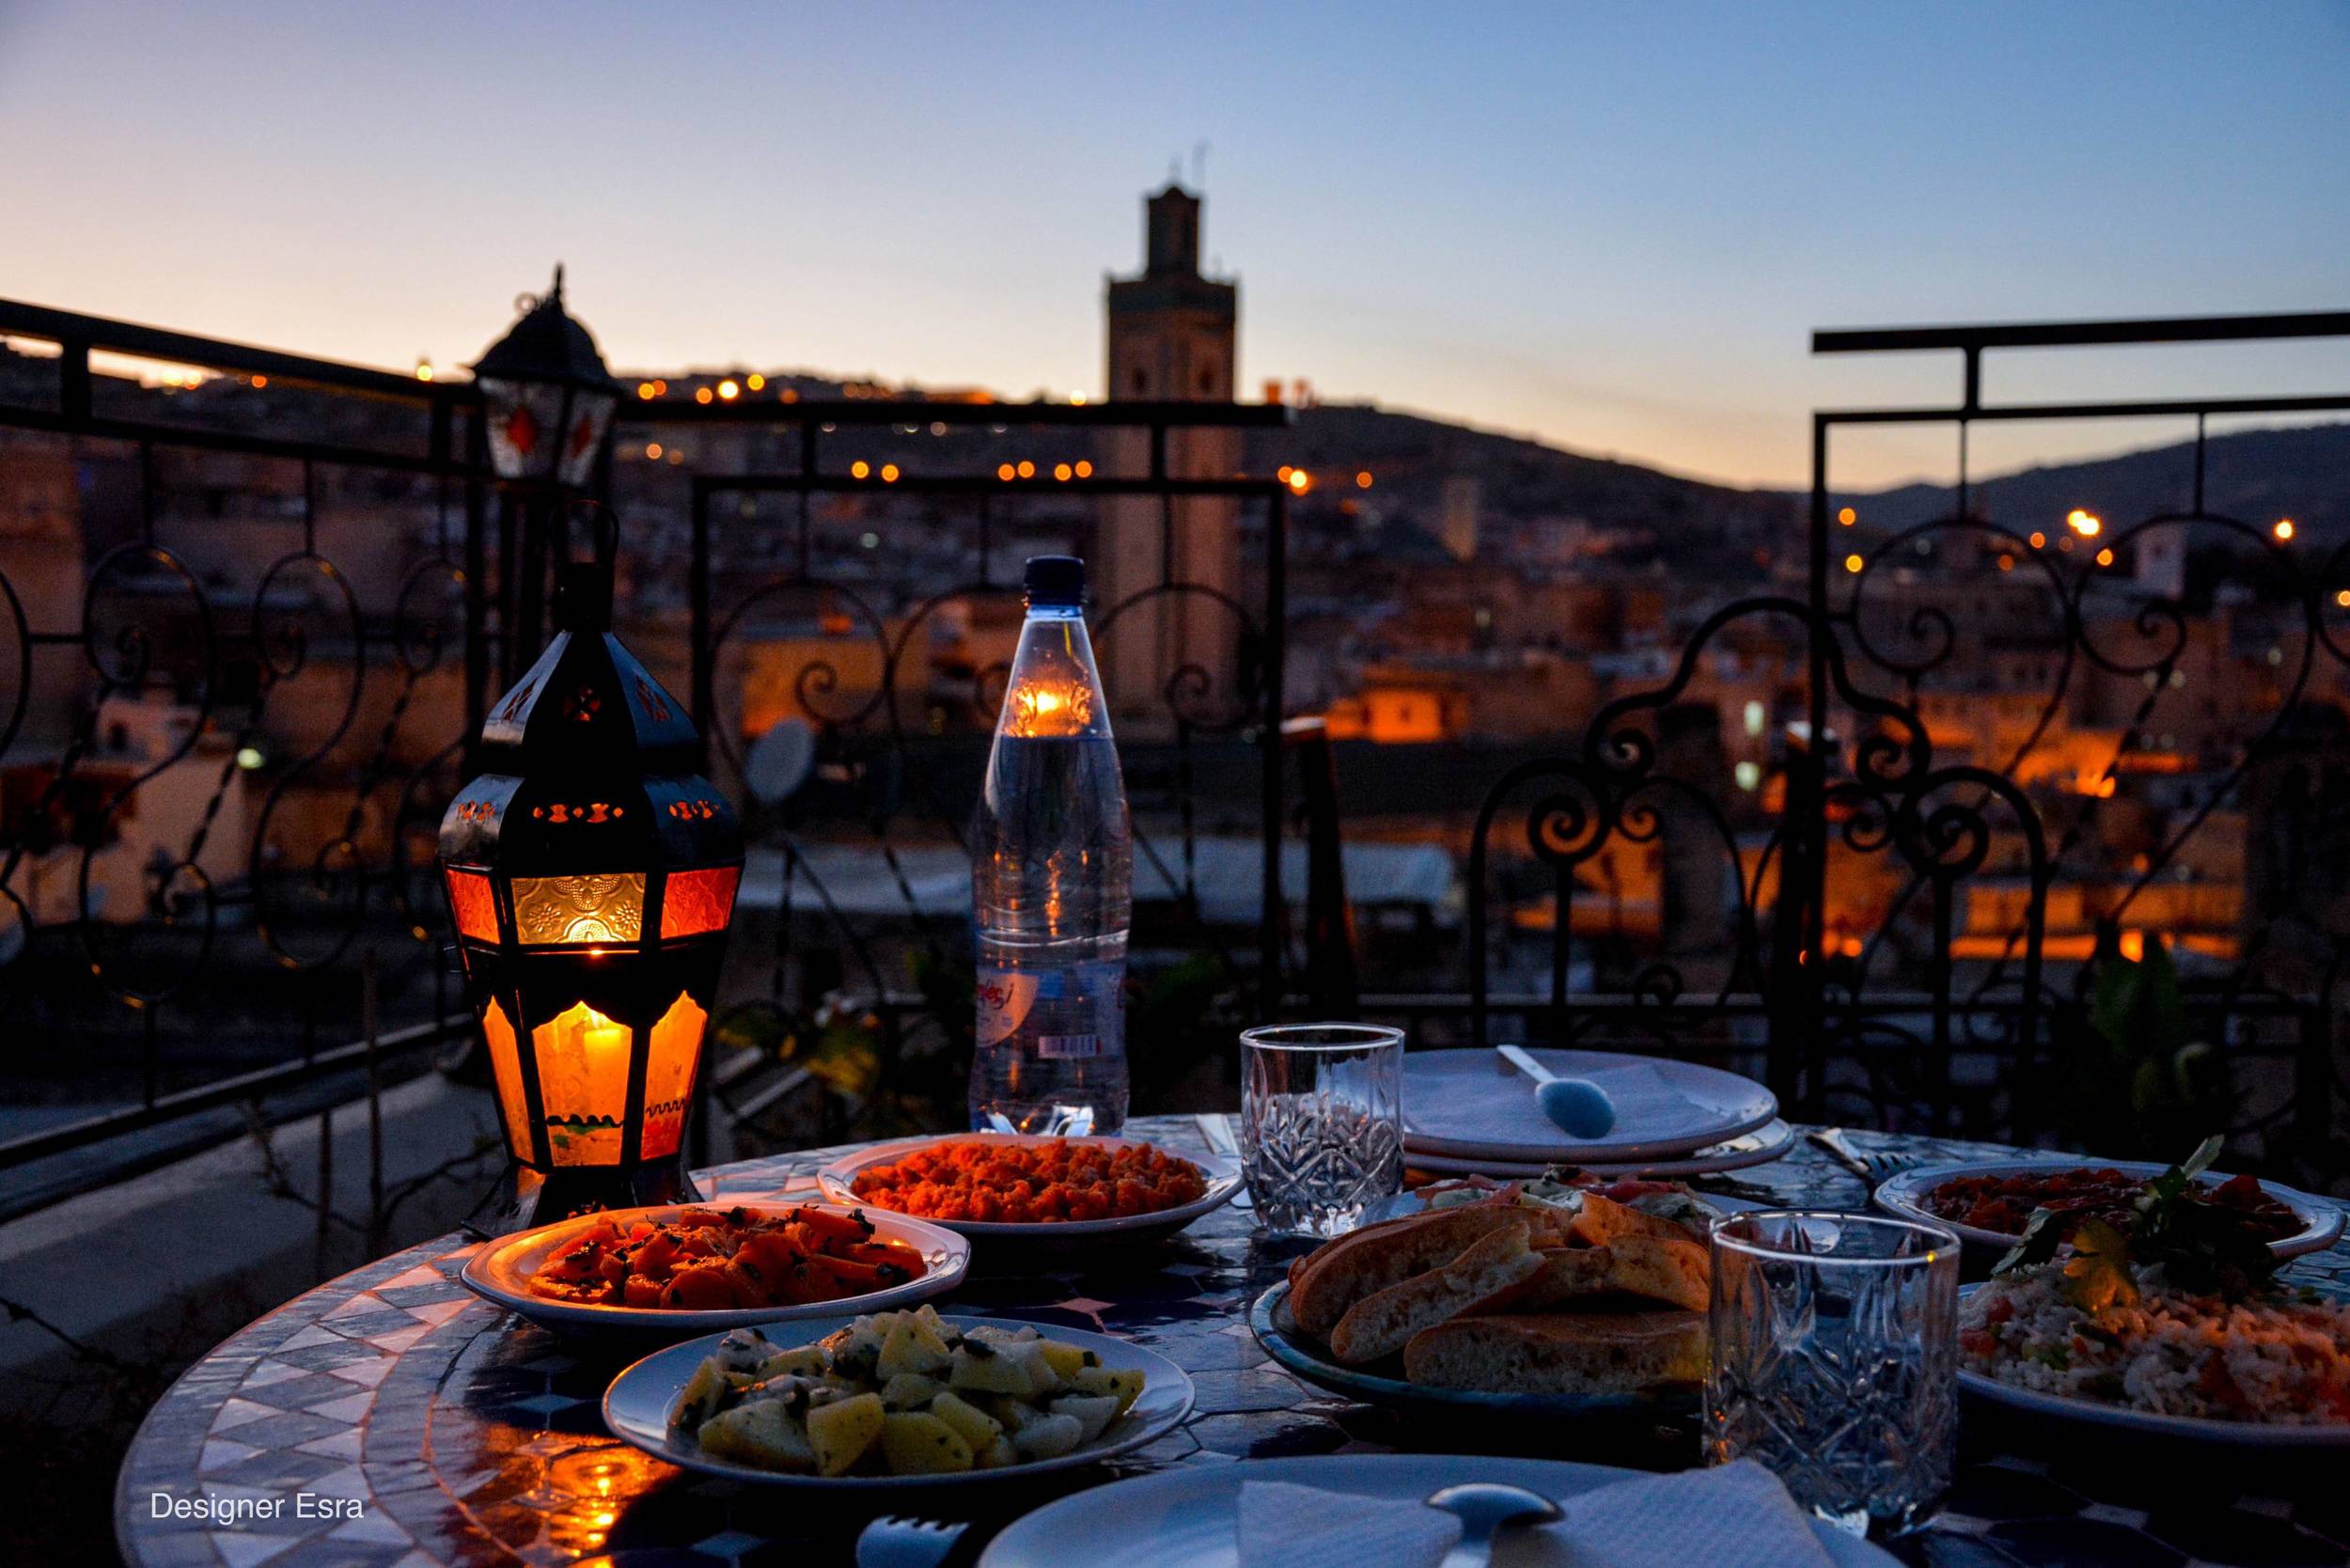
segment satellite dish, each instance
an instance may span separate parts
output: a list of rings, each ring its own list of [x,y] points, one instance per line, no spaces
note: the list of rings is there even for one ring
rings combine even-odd
[[[815,759],[816,740],[812,729],[801,718],[788,716],[778,720],[751,745],[743,770],[745,785],[753,798],[767,807],[776,806],[795,793],[807,780]]]

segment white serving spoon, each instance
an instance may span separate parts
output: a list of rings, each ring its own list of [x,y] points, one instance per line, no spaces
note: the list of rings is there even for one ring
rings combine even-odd
[[[1572,1137],[1588,1139],[1605,1137],[1615,1125],[1617,1110],[1604,1088],[1587,1079],[1559,1077],[1515,1043],[1496,1046],[1498,1057],[1535,1082],[1537,1102],[1546,1118]]]

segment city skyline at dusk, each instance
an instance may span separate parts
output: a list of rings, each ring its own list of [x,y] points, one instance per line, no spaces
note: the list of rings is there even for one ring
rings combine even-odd
[[[2327,306],[2350,225],[2335,99],[2350,27],[2338,8],[2277,8],[2254,24],[2208,8],[2078,8],[2031,24],[2012,7],[1938,17],[1826,7],[1757,14],[1697,6],[1637,17],[1518,10],[1451,19],[1304,8],[1272,18],[1031,8],[984,18],[901,9],[851,34],[752,8],[656,18],[595,5],[549,17],[433,7],[431,27],[269,6],[76,8],[31,2],[0,13],[0,135],[16,153],[0,184],[17,239],[7,294],[380,364],[463,365],[500,329],[509,297],[567,261],[573,302],[617,367],[744,366],[1031,392],[1102,394],[1101,278],[1136,261],[1136,196],[1178,167],[1208,194],[1205,254],[1244,284],[1239,395],[1271,378],[1734,484],[1797,483],[1810,407],[1878,398],[1947,399],[1957,377],[1935,356],[1863,367],[1809,356],[1812,326]],[[2342,352],[2324,346],[2025,356],[1986,383],[1989,397],[2258,384],[2335,390]],[[1975,447],[1979,471],[2179,437],[2180,429],[2001,431]],[[1880,437],[1839,453],[1849,483],[1945,474],[1945,442]]]

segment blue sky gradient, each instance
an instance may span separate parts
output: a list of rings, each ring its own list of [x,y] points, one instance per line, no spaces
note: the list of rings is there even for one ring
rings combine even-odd
[[[1737,482],[1791,482],[1804,474],[1812,405],[1952,392],[1952,364],[1810,360],[1806,334],[1824,324],[2330,307],[2350,303],[2350,4],[1782,5],[647,5],[0,0],[0,294],[377,363],[470,360],[560,256],[578,308],[618,367],[744,364],[1030,391],[1101,390],[1101,276],[1138,257],[1138,195],[1206,141],[1207,247],[1243,284],[1243,382],[1307,376],[1327,400],[1370,399]],[[2350,351],[2309,347],[2037,357],[1993,372],[1992,394],[2350,388]],[[1946,466],[1940,438],[1885,436],[1842,456],[1852,478],[1893,479]],[[2113,432],[2001,433],[2006,462],[2093,448]]]

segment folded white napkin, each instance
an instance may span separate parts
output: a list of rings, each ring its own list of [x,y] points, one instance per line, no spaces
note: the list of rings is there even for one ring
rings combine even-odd
[[[1440,1088],[1415,1082],[1407,1098],[1403,1118],[1407,1135],[1545,1149],[1584,1143],[1634,1144],[1681,1137],[1704,1137],[1722,1121],[1718,1107],[1694,1100],[1650,1063],[1635,1061],[1579,1074],[1605,1090],[1615,1106],[1616,1123],[1603,1140],[1577,1140],[1552,1122],[1538,1105],[1535,1083],[1522,1074],[1464,1071],[1445,1074]],[[1536,1059],[1567,1076],[1558,1063],[1538,1051]]]
[[[1814,1533],[1810,1519],[1773,1474],[1749,1459],[1725,1466],[1626,1481],[1565,1502],[1566,1520],[1552,1529],[1569,1548],[1559,1560],[1574,1568],[1826,1568],[1833,1562]]]
[[[1804,1514],[1774,1476],[1750,1460],[1727,1466],[1622,1482],[1566,1500],[1562,1522],[1502,1541],[1496,1562],[1543,1563],[1566,1568],[1828,1568],[1831,1562]],[[1240,1488],[1237,1537],[1241,1568],[1431,1568],[1458,1537],[1458,1521],[1423,1504],[1328,1492],[1287,1483],[1250,1482]]]

